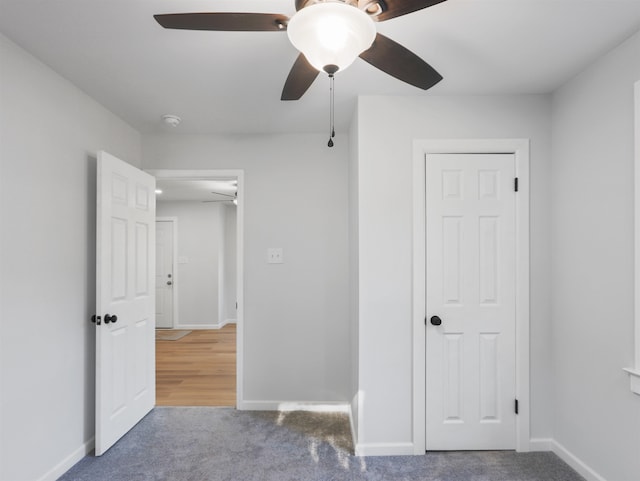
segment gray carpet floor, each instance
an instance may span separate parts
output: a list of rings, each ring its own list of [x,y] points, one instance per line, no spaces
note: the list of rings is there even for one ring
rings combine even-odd
[[[173,408],[156,408],[102,457],[87,456],[61,477],[60,481],[149,481],[153,480],[182,481],[552,481],[585,481],[578,474],[551,452],[517,453],[508,451],[427,453],[423,456],[355,457],[347,418],[345,414],[296,412],[286,413],[237,411],[231,408]]]

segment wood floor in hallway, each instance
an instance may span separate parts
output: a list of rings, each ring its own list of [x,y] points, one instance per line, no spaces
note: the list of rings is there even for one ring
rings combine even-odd
[[[161,406],[236,406],[236,324],[229,324],[218,330],[195,330],[186,336],[176,341],[156,341],[156,405]]]

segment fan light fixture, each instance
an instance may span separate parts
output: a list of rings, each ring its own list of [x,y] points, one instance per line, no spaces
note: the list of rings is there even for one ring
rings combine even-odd
[[[334,73],[345,69],[358,57],[380,70],[398,79],[426,91],[442,80],[442,76],[426,62],[406,48],[385,36],[376,32],[375,22],[381,22],[412,13],[441,3],[447,0],[295,0],[296,13],[291,17],[282,14],[217,12],[160,14],[153,16],[163,28],[176,29],[220,31],[281,32],[286,31],[293,46],[300,51],[286,79],[281,97],[283,101],[298,100],[308,89],[322,70],[328,74],[330,86],[330,136],[327,146],[332,147],[335,134],[334,123]]]
[[[289,20],[287,31],[290,40],[294,47],[304,54],[308,62],[319,71],[325,71],[331,75],[337,71],[346,69],[362,52],[370,48],[376,36],[376,29],[373,21],[365,12],[354,6],[340,1],[316,3],[300,10]]]

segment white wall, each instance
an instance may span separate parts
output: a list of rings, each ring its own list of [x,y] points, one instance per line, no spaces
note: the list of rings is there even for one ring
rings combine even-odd
[[[553,250],[552,289],[554,380],[555,394],[553,401],[555,410],[554,437],[559,445],[583,461],[594,471],[609,481],[629,481],[640,478],[640,397],[630,392],[628,375],[620,369],[634,366],[633,335],[633,264],[634,201],[633,197],[634,153],[633,85],[640,77],[640,35],[637,34],[557,91],[553,98],[553,177],[552,188]]]
[[[143,137],[143,162],[146,169],[243,169],[245,173],[244,332],[244,386],[245,407],[266,407],[273,401],[347,401],[350,397],[349,315],[348,304],[347,168],[349,139],[340,135],[333,150],[326,147],[326,135],[302,135],[251,136],[150,135]],[[268,247],[283,247],[285,264],[266,264],[266,255]]]
[[[413,139],[478,138],[531,138],[531,433],[533,437],[549,437],[552,429],[552,362],[550,344],[550,206],[548,195],[550,168],[550,98],[545,96],[461,97],[419,97],[360,97],[358,105],[358,193],[359,269],[359,387],[361,399],[358,443],[362,449],[374,448],[378,452],[389,452],[412,441],[412,188]]]
[[[188,201],[157,201],[157,217],[177,217],[177,256],[188,261],[187,263],[178,263],[173,287],[177,289],[178,307],[178,319],[174,321],[174,328],[191,328],[218,327],[222,320],[219,315],[222,302],[220,294],[220,281],[224,255],[224,229],[225,223],[223,206],[218,203],[207,203]]]
[[[95,158],[97,150],[105,150],[136,165],[140,159],[140,138],[138,133],[69,83],[0,34],[0,214],[2,229],[0,238],[0,479],[14,481],[56,478],[77,459],[85,454],[84,446],[94,435],[94,388],[95,326],[88,321],[95,308]]]

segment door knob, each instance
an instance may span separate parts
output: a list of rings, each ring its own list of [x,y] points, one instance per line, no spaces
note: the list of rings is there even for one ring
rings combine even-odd
[[[116,315],[110,316],[112,315],[106,314],[104,317],[104,322],[105,324],[112,323],[116,323],[118,319]]]
[[[172,282],[171,281],[167,281],[167,285],[170,285],[168,286],[172,285]]]
[[[430,319],[430,323],[435,326],[440,326],[442,323],[442,319],[437,316],[432,316]]]

